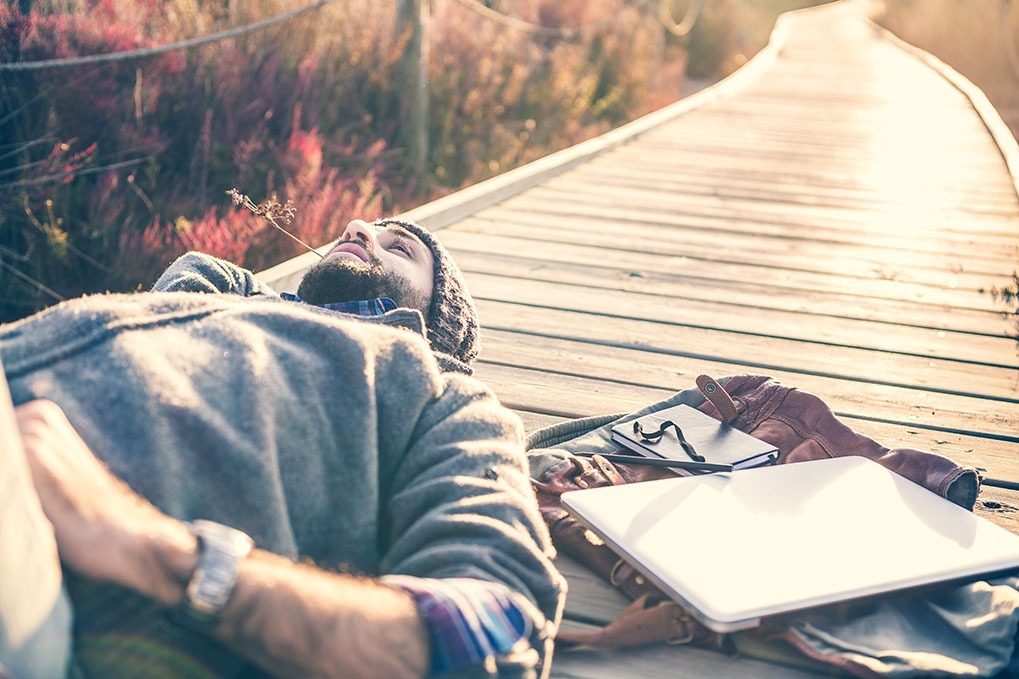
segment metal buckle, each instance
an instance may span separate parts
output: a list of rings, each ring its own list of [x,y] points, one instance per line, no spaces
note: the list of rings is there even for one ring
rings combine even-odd
[[[693,641],[695,636],[692,625],[689,625],[691,619],[688,615],[684,614],[671,620],[672,625],[678,625],[682,624],[687,631],[686,635],[681,637],[671,637],[664,640],[667,645],[681,645],[689,643]],[[673,602],[664,602],[658,605],[666,605]]]
[[[620,587],[620,584],[617,580],[618,571],[622,566],[627,565],[626,561],[623,559],[618,559],[610,571],[609,576],[609,580],[612,585],[616,587]]]

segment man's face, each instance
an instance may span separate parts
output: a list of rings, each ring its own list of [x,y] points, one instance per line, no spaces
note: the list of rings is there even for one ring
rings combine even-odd
[[[340,239],[323,260],[312,267],[301,281],[297,294],[303,301],[318,305],[330,303],[389,297],[399,306],[419,309],[427,317],[434,284],[434,257],[430,249],[413,234],[396,224],[378,227],[360,220],[354,220],[348,224]]]

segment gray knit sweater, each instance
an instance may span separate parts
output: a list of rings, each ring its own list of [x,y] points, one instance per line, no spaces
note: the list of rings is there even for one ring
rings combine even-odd
[[[277,300],[281,299],[278,292],[260,280],[250,271],[225,260],[199,252],[187,252],[172,263],[163,273],[152,287],[153,292],[189,292],[234,294],[243,296]],[[419,310],[401,307],[376,318],[367,317],[362,319],[411,330],[423,337],[427,336],[423,317]],[[442,370],[471,374],[472,367],[449,355],[433,349],[433,355]]]
[[[312,558],[321,567],[370,575],[398,573],[427,577],[470,577],[502,582],[518,594],[535,627],[530,646],[500,661],[503,676],[530,676],[548,665],[553,629],[561,614],[565,585],[551,563],[552,548],[529,486],[520,423],[478,380],[439,371],[424,341],[412,333],[353,320],[311,306],[230,295],[150,294],[93,296],[67,302],[26,320],[0,327],[0,353],[15,404],[43,397],[59,403],[85,441],[114,473],[168,514],[183,519],[205,518],[236,526],[252,535],[260,547],[288,556]],[[69,576],[68,585],[76,611],[76,658],[91,676],[233,675],[244,668],[240,660],[207,639],[170,626],[155,605],[123,590]]]

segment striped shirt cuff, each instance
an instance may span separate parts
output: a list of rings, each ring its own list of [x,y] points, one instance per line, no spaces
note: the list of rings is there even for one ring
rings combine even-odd
[[[381,578],[382,583],[404,590],[412,596],[431,636],[431,674],[438,675],[447,671],[474,665],[483,665],[494,671],[496,657],[508,654],[518,644],[527,643],[532,630],[532,623],[514,602],[515,594],[504,584],[466,578],[435,579],[398,575],[388,575]]]

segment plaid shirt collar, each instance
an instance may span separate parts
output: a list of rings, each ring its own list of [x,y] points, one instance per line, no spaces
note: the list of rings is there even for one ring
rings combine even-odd
[[[323,304],[317,306],[334,311],[359,316],[378,316],[397,308],[396,302],[387,297],[380,297],[375,299]],[[304,303],[298,296],[290,293],[280,293],[281,298],[288,301]]]

